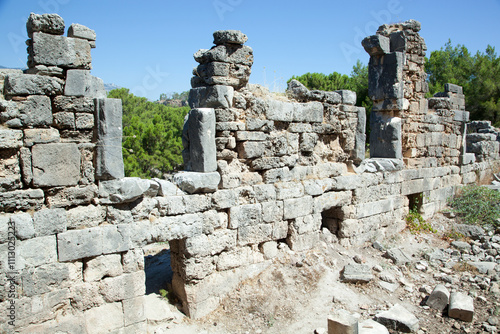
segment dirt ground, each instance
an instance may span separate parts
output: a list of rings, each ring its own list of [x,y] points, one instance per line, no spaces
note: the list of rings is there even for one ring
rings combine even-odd
[[[226,298],[218,309],[202,319],[191,320],[178,313],[175,320],[152,328],[150,333],[206,333],[314,333],[326,330],[328,316],[338,310],[343,309],[359,315],[360,321],[373,318],[376,314],[398,303],[402,305],[419,319],[420,333],[487,333],[482,325],[500,317],[500,297],[488,288],[478,288],[475,279],[479,273],[472,268],[448,268],[440,263],[426,260],[426,255],[438,248],[449,248],[450,239],[446,238],[453,220],[439,214],[429,220],[438,232],[413,234],[406,230],[391,239],[379,242],[385,248],[402,247],[407,254],[411,254],[414,261],[410,264],[397,266],[383,256],[385,252],[375,249],[370,243],[359,247],[345,248],[331,239],[335,237],[323,232],[318,249],[300,253],[293,252],[285,244],[281,245],[279,255],[271,266],[257,277],[245,282],[231,295]],[[475,315],[472,323],[458,321],[425,306],[425,299],[438,283],[445,284],[450,291],[471,292],[474,298]],[[340,279],[340,272],[346,264],[353,264],[356,260],[375,268],[373,281],[363,284],[342,283]],[[392,292],[380,286],[382,275],[387,282],[393,280],[397,289]]]

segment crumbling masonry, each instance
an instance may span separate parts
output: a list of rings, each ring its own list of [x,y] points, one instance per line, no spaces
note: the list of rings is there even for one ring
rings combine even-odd
[[[371,115],[370,158],[365,159],[365,108],[355,106],[356,93],[345,90],[332,92],[310,91],[295,80],[289,84],[288,97],[271,95],[262,87],[248,84],[254,51],[244,44],[248,38],[239,31],[214,32],[214,48],[198,51],[189,102],[192,109],[186,119],[183,135],[185,172],[175,174],[171,180],[124,178],[121,142],[121,100],[106,98],[102,80],[91,75],[91,48],[95,47],[96,34],[84,26],[72,24],[64,38],[64,22],[58,15],[31,15],[28,22],[28,70],[0,70],[0,258],[1,272],[0,310],[2,330],[25,333],[42,332],[100,333],[105,331],[146,332],[148,326],[143,247],[154,242],[170,242],[174,292],[182,299],[185,313],[194,319],[210,313],[244,279],[257,275],[271,263],[278,246],[286,244],[295,251],[311,249],[318,243],[320,230],[327,229],[337,237],[333,239],[347,246],[382,238],[402,230],[409,206],[418,204],[425,217],[441,209],[460,185],[481,182],[499,170],[499,133],[486,122],[473,122],[467,135],[468,114],[465,110],[462,88],[449,83],[439,95],[426,100],[427,83],[423,66],[426,47],[418,32],[421,24],[412,21],[381,27],[374,36],[367,37],[362,44],[370,55],[368,91],[375,104]],[[15,304],[15,327],[7,322],[12,314],[11,304]]]

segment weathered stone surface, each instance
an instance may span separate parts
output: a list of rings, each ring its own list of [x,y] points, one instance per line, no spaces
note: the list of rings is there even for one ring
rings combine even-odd
[[[51,102],[49,97],[35,95],[33,96],[28,96],[26,100],[21,102],[5,101],[0,101],[0,120],[6,123],[10,127],[33,126],[48,126],[52,124],[52,119]]]
[[[419,321],[412,313],[407,310],[400,304],[396,304],[388,310],[382,312],[375,315],[375,320],[390,329],[396,330],[401,332],[408,333],[417,332],[419,328]]]
[[[84,312],[84,316],[86,328],[86,333],[91,334],[98,334],[104,332],[110,332],[122,328],[124,325],[124,318],[122,304],[123,303],[117,302],[115,303],[109,303],[98,307],[92,308]]]
[[[380,57],[370,57],[369,68],[369,95],[372,100],[377,100],[396,99],[403,98],[403,88],[400,84],[403,77],[404,54],[400,52],[393,52]]]
[[[261,204],[248,204],[239,206],[231,207],[229,213],[229,228],[234,229],[238,228],[242,226],[248,226],[260,224],[262,223],[262,209]]]
[[[235,64],[239,64],[248,66],[252,66],[254,58],[253,55],[253,49],[249,46],[233,44],[228,44],[224,45],[220,45],[212,48],[210,50],[202,49],[195,53],[194,56],[195,60],[200,63],[217,62],[222,62]]]
[[[328,210],[334,207],[338,207],[346,205],[350,203],[352,196],[352,192],[348,191],[342,191],[338,192],[331,192],[325,193],[319,196],[314,198],[314,213],[320,213],[326,210]]]
[[[68,34],[67,32],[68,37],[71,37],[85,39],[91,41],[95,41],[96,39],[96,35],[95,31],[87,27],[80,24],[78,24],[72,23],[68,29]]]
[[[22,241],[19,247],[18,254],[15,254],[20,258],[16,262],[16,266],[21,266],[18,268],[31,267],[37,267],[41,265],[56,262],[57,260],[56,240],[55,236],[45,236],[30,239]]]
[[[24,129],[24,145],[29,147],[35,144],[43,144],[59,142],[60,140],[60,135],[58,129],[49,128],[47,129]]]
[[[464,294],[460,292],[452,292],[450,298],[450,302],[448,311],[448,315],[453,318],[468,322],[472,322],[474,314],[474,305],[473,298]]]
[[[67,215],[67,229],[76,229],[94,227],[104,222],[106,215],[106,211],[105,207],[99,206],[89,205],[91,206],[80,206],[70,209],[66,211]]]
[[[248,159],[262,157],[266,149],[266,144],[265,142],[257,141],[246,141],[238,145],[238,152],[241,158]]]
[[[105,277],[113,277],[121,275],[123,272],[121,261],[121,254],[110,254],[96,257],[85,262],[85,268],[83,272],[83,277],[86,282],[98,281]]]
[[[217,45],[226,44],[224,43],[238,44],[242,45],[243,44],[248,40],[247,36],[240,31],[238,30],[218,30],[213,33],[214,39],[214,44]]]
[[[497,264],[494,262],[485,262],[471,261],[473,262],[468,262],[468,264],[476,268],[479,272],[483,274],[487,274],[490,271],[494,271]]]
[[[358,318],[352,315],[346,310],[338,310],[335,314],[328,317],[328,333],[331,334],[333,333],[338,334],[358,334]]]
[[[284,200],[284,219],[294,219],[298,217],[305,216],[313,212],[313,198],[310,196],[303,196],[305,197]]]
[[[136,177],[127,177],[122,179],[103,181],[99,182],[99,196],[103,198],[102,203],[125,203],[132,202],[145,194],[150,188],[150,181]]]
[[[63,35],[65,27],[64,20],[59,15],[55,14],[39,14],[31,13],[26,24],[27,32],[29,38],[32,38],[34,32],[42,32],[55,35]]]
[[[129,249],[130,238],[126,230],[121,226],[116,226],[108,225],[81,230],[71,230],[57,235],[57,244],[59,261],[65,262],[105,254],[125,251]]]
[[[351,264],[345,266],[342,273],[342,281],[352,283],[366,283],[372,280],[373,276],[372,271],[370,266],[361,264]]]
[[[217,172],[206,173],[188,172],[181,172],[176,174],[175,175],[173,181],[180,189],[190,194],[196,193],[200,193],[215,192],[218,188],[218,186],[221,180],[220,174]]]
[[[407,254],[400,248],[393,248],[388,250],[387,251],[385,255],[385,256],[390,259],[397,265],[401,265],[412,262],[412,257]]]
[[[192,109],[186,117],[183,129],[182,140],[184,148],[182,153],[184,161],[185,169],[189,171],[205,173],[215,172],[217,169],[217,159],[216,157],[217,151],[215,143],[215,111],[211,108],[199,108],[197,109]]]
[[[26,69],[24,73],[29,74],[33,74],[47,76],[52,76],[64,79],[64,69],[61,68],[56,66],[35,65],[34,67]]]
[[[463,94],[463,89],[461,86],[449,83],[446,83],[444,86],[445,92],[450,92],[458,94]]]
[[[23,138],[23,132],[20,130],[0,129],[0,149],[9,149],[20,148],[23,144],[22,140]]]
[[[370,117],[370,124],[371,128],[370,139],[370,157],[375,158],[391,158],[402,159],[402,128],[401,119],[397,117],[390,117],[383,113],[372,111]]]
[[[293,98],[297,99],[298,101],[302,101],[307,100],[310,96],[309,88],[308,90],[302,83],[297,80],[294,79],[289,82],[288,83],[287,88],[287,92],[291,94]]]
[[[426,305],[430,306],[430,307],[439,311],[442,311],[447,307],[449,302],[450,294],[448,290],[444,285],[440,284],[438,284],[429,296],[426,302]]]
[[[59,79],[51,77],[27,74],[16,74],[12,75],[8,75],[5,80],[5,95],[9,96],[44,95],[57,95],[62,93],[63,81]]]
[[[23,187],[21,180],[20,160],[19,158],[18,151],[14,149],[8,150],[0,150],[0,192],[15,190]]]
[[[64,91],[64,95],[69,96],[85,97],[104,98],[106,97],[106,89],[105,91],[103,80],[91,75],[89,70],[68,70],[66,76],[66,81]]]
[[[233,104],[234,92],[234,88],[230,86],[222,85],[214,85],[214,86],[191,88],[189,95],[188,103],[191,108],[231,108]]]
[[[33,179],[34,186],[65,186],[76,185],[80,179],[80,152],[76,144],[72,143],[52,143],[50,144],[38,144],[33,146],[32,151]]]
[[[368,319],[358,324],[358,334],[389,334],[389,332],[387,328],[383,325],[371,319]]]
[[[56,36],[40,32],[35,32],[31,41],[29,39],[28,52],[28,67],[34,67],[35,65],[58,66],[65,68],[91,69],[91,48],[88,41],[77,38],[66,37],[60,36]]]
[[[355,105],[356,103],[356,92],[349,90],[337,90],[335,92],[341,95],[343,104],[351,105]]]
[[[98,191],[97,186],[93,185],[83,187],[75,186],[77,187],[55,188],[49,189],[47,192],[47,202],[48,206],[52,208],[61,207],[66,207],[78,205],[86,205],[90,204],[93,198],[97,197]]]
[[[13,223],[15,225],[15,229],[16,237],[21,240],[29,239],[35,237],[35,229],[33,224],[33,220],[30,214],[26,213],[20,213],[10,217],[10,223]],[[3,227],[7,228],[8,223],[7,221],[3,222],[0,223],[5,224]],[[3,238],[2,241],[6,240],[6,235],[4,240]]]
[[[122,103],[120,99],[99,98],[94,100],[96,113],[95,115],[96,121],[97,144],[96,153],[96,179],[101,180],[119,179],[124,177],[124,168],[122,150]]]
[[[95,110],[94,97],[76,97],[60,95],[53,98],[53,102],[54,112],[66,112],[85,113],[89,113],[94,114]]]
[[[476,240],[480,239],[486,233],[482,227],[477,225],[465,224],[454,224],[454,229],[459,233],[466,237]]]
[[[319,122],[319,123],[323,122],[323,104],[319,102],[308,102],[310,103],[298,104],[293,105],[292,120],[298,122]]]
[[[376,34],[365,38],[362,42],[362,45],[367,53],[371,56],[380,56],[386,54],[390,52],[390,40],[388,37]]]
[[[64,232],[67,228],[67,222],[66,211],[61,208],[56,209],[45,209],[35,212],[33,216],[34,226],[37,236],[42,236],[55,234]]]
[[[11,212],[17,210],[24,210],[37,209],[41,207],[44,203],[44,192],[40,189],[30,189],[26,190],[18,190],[7,192],[0,192],[0,209],[5,212]]]

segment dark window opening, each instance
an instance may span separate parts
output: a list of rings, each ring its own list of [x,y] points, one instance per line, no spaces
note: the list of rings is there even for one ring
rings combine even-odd
[[[418,193],[414,194],[411,194],[407,196],[409,201],[409,209],[417,212],[421,212],[421,208],[423,203],[423,193]]]
[[[341,207],[335,207],[322,212],[322,223],[321,228],[327,228],[330,232],[338,237],[341,226],[341,224],[344,219],[344,213]]]

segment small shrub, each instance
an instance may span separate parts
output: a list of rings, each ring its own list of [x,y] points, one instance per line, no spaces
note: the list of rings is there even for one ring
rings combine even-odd
[[[436,230],[432,228],[431,224],[425,221],[424,219],[418,211],[417,209],[410,209],[409,213],[406,217],[406,223],[408,228],[411,232],[411,233],[415,234],[427,231],[429,232],[436,233]]]
[[[461,191],[453,198],[449,202],[453,212],[465,223],[472,224],[500,226],[499,222],[497,220],[500,216],[500,192],[489,188],[475,185],[463,187]]]

